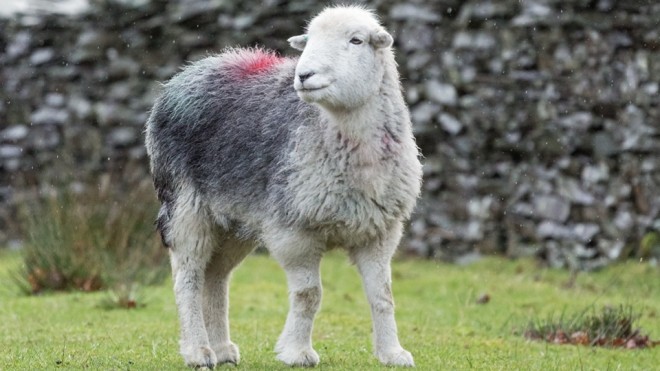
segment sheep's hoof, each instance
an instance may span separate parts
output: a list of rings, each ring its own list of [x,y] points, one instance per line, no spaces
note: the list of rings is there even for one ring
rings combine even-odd
[[[187,365],[192,368],[201,369],[213,369],[217,363],[217,358],[215,352],[208,347],[204,346],[198,348],[182,351],[182,355]]]
[[[234,343],[231,342],[215,346],[213,348],[217,357],[217,364],[221,364],[228,363],[236,365],[240,362],[240,356],[239,349]]]
[[[290,366],[309,367],[316,366],[319,362],[319,357],[315,350],[311,348],[303,349],[298,349],[288,348],[290,349],[285,349],[280,352],[279,353],[276,358],[281,361]]]
[[[382,364],[389,366],[415,367],[415,364],[411,353],[402,348],[392,350],[383,352],[377,352],[376,356]]]

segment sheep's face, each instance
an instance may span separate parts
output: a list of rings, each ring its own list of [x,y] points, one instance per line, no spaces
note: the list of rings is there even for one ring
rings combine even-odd
[[[351,109],[362,105],[379,90],[384,74],[386,63],[395,63],[384,59],[392,57],[391,50],[392,38],[378,23],[371,13],[362,9],[330,8],[318,15],[309,25],[307,34],[293,37],[289,39],[290,44],[295,48],[303,51],[296,67],[294,82],[294,87],[301,99],[310,103],[315,103],[329,109]]]

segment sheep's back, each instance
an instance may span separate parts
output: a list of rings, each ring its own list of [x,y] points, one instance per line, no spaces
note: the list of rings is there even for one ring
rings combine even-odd
[[[151,138],[152,166],[156,187],[169,188],[184,180],[192,184],[204,196],[234,216],[250,213],[250,209],[263,207],[259,201],[265,201],[267,188],[281,167],[291,134],[306,118],[314,114],[313,109],[299,100],[292,86],[296,60],[277,56],[260,50],[233,49],[221,54],[203,59],[188,66],[165,85],[165,91],[155,105],[147,126],[147,136]]]

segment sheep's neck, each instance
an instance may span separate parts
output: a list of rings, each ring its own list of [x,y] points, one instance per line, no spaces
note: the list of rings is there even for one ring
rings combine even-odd
[[[331,130],[337,130],[344,136],[353,141],[359,142],[368,142],[376,135],[383,130],[385,125],[399,125],[407,119],[400,116],[405,108],[405,103],[401,94],[396,70],[386,72],[383,78],[380,91],[376,94],[368,99],[365,103],[357,107],[348,109],[331,109],[323,108],[321,109],[330,125],[327,127]]]
[[[373,110],[364,108],[339,117],[335,116],[327,121],[325,127],[325,145],[329,153],[344,152],[349,160],[349,164],[363,169],[371,167],[398,155],[402,149],[400,130],[393,130],[393,126],[397,124],[396,119],[380,106]],[[364,179],[369,179],[371,175],[365,174]]]
[[[370,102],[357,108],[345,111],[326,111],[327,120],[329,124],[328,129],[334,131],[338,131],[345,137],[356,142],[363,142],[369,140],[382,124],[386,118],[383,112],[378,111],[373,103]]]

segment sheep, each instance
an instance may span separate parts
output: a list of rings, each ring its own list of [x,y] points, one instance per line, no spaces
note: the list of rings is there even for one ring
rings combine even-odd
[[[145,139],[154,185],[161,204],[156,223],[165,247],[169,247],[176,303],[180,322],[180,352],[188,366],[212,368],[221,363],[239,364],[239,349],[230,339],[228,320],[228,284],[232,270],[257,246],[264,245],[285,271],[289,289],[289,313],[275,348],[277,359],[291,366],[315,366],[320,360],[310,341],[314,318],[320,306],[322,291],[319,267],[323,253],[337,246],[345,250],[359,272],[371,308],[374,354],[385,365],[414,366],[413,356],[399,344],[394,314],[390,262],[402,235],[403,223],[409,218],[421,188],[421,165],[392,50],[393,38],[381,25],[372,11],[356,6],[327,7],[309,22],[305,35],[290,37],[290,46],[303,52],[299,58],[284,57],[263,49],[230,49],[190,64],[168,81],[153,107],[146,124]]]

